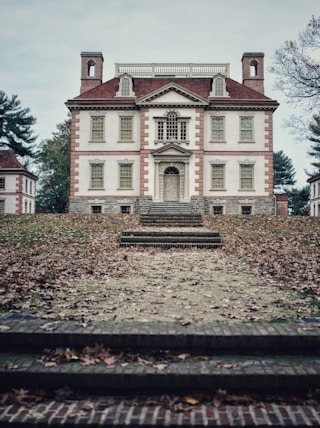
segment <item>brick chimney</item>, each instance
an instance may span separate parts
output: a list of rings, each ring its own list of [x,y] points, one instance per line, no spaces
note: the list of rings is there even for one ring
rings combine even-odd
[[[242,70],[243,84],[248,87],[264,95],[264,53],[259,53],[244,53],[242,57]]]
[[[81,52],[81,81],[80,94],[81,94],[101,84],[102,84],[103,70],[103,60],[104,62],[103,56],[101,52]]]

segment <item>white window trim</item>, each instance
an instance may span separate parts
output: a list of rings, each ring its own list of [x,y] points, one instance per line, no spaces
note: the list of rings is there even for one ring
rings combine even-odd
[[[210,161],[210,188],[209,190],[213,192],[226,191],[226,161],[217,159],[218,160]],[[216,188],[212,187],[212,181],[213,165],[223,165],[224,169],[223,167],[224,172],[223,181],[224,186],[220,188]]]
[[[242,192],[255,192],[255,161],[246,160],[244,161],[239,161],[239,191]],[[252,172],[253,170],[252,177],[252,188],[241,188],[241,166],[252,166]]]
[[[118,131],[118,143],[134,143],[134,114],[130,113],[129,114],[121,113],[123,114],[119,114],[119,119],[118,124],[119,122]],[[127,140],[123,139],[121,139],[121,128],[122,118],[131,118],[131,136],[132,138]]]
[[[126,73],[121,76],[120,77],[119,84],[119,88],[115,96],[117,97],[126,98],[130,98],[135,97],[135,92],[133,91],[133,87],[132,76]],[[129,81],[129,94],[127,95],[122,95],[122,87],[123,81],[126,79],[130,80]]]
[[[118,160],[118,186],[117,190],[121,191],[134,190],[133,185],[133,167],[134,161],[132,160],[125,159],[123,160]],[[131,186],[129,187],[121,187],[120,184],[120,173],[121,165],[130,165],[131,167]]]
[[[255,132],[254,119],[254,115],[250,114],[241,114],[239,117],[239,143],[246,144],[254,144],[255,142]],[[244,118],[251,118],[252,124],[252,138],[247,140],[241,138],[241,119]]]
[[[89,143],[105,143],[106,141],[105,135],[106,133],[106,114],[104,113],[92,113],[94,112],[90,113],[90,134]],[[97,118],[95,117],[103,117],[103,137],[100,141],[100,139],[93,139],[93,118]]]
[[[211,91],[209,95],[210,98],[222,98],[229,97],[229,93],[227,92],[226,85],[226,80],[224,79],[227,77],[223,75],[219,73],[220,74],[215,75],[213,79],[212,84]],[[223,87],[222,88],[223,92],[222,95],[216,95],[216,81],[221,78]]]
[[[221,144],[226,143],[225,134],[226,126],[225,128],[226,117],[218,114],[213,114],[211,115],[210,116],[210,143],[216,143]],[[223,124],[223,137],[221,140],[215,139],[213,137],[213,119],[215,119],[216,118],[222,118]]]
[[[182,117],[177,111],[169,110],[171,111],[166,111],[164,115],[160,117],[154,117],[155,122],[155,137],[154,144],[166,144],[171,142],[177,144],[190,144],[189,133],[189,126],[191,118],[189,117]],[[175,113],[177,122],[177,129],[178,139],[167,139],[167,133],[168,117],[169,113]],[[164,139],[158,139],[158,123],[163,121],[163,133]],[[186,139],[181,139],[181,125],[182,121],[186,123]]]
[[[89,190],[92,191],[96,191],[105,190],[105,161],[104,161],[97,159],[95,160],[89,160]],[[103,165],[102,172],[102,187],[92,187],[92,165],[96,165],[94,164],[101,164]]]

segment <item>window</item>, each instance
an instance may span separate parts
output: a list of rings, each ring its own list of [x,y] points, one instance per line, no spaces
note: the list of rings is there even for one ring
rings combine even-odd
[[[248,205],[244,206],[241,206],[241,214],[245,215],[249,215],[252,214],[252,206],[247,206]]]
[[[25,182],[25,192],[28,193],[28,179],[26,179]]]
[[[122,163],[124,164],[119,164],[119,188],[122,189],[132,189],[132,164],[126,163]]]
[[[211,137],[212,141],[224,141],[224,117],[216,116],[215,116],[211,118],[212,120],[212,132]]]
[[[5,212],[5,202],[4,200],[0,200],[0,214],[4,214]]]
[[[245,142],[252,142],[253,140],[253,117],[249,116],[244,116],[240,118],[240,141]]]
[[[224,95],[223,86],[223,80],[221,78],[217,78],[215,81],[215,96],[220,97],[222,97]]]
[[[318,184],[318,196],[320,196],[320,182],[316,183]]]
[[[121,96],[129,96],[130,94],[130,82],[128,78],[123,78],[121,82]]]
[[[91,210],[92,214],[101,214],[102,212],[102,206],[100,205],[93,205],[92,207],[91,205]]]
[[[169,112],[166,117],[162,119],[158,118],[156,124],[156,140],[161,141],[188,141],[188,121],[184,118],[179,117],[176,112]]]
[[[224,190],[225,186],[225,165],[223,164],[212,164],[211,167],[212,168],[211,173],[211,189],[214,190]]]
[[[104,139],[104,119],[106,119],[102,116],[92,116],[91,119],[91,140],[94,141],[103,141]]]
[[[213,214],[216,215],[223,215],[223,206],[213,206]]]
[[[102,163],[92,163],[90,164],[91,170],[91,178],[90,176],[91,182],[91,189],[103,189],[104,185],[104,179],[103,175],[104,171],[104,164]]]
[[[31,180],[30,181],[30,194],[32,194],[33,190],[33,184]]]
[[[254,188],[254,165],[242,164],[244,165],[240,165],[240,190],[253,190]]]
[[[120,210],[121,214],[130,214],[131,212],[131,206],[123,205],[121,207],[120,205]]]
[[[5,177],[0,177],[0,191],[3,190],[5,190]]]
[[[132,141],[133,139],[133,117],[123,116],[125,117],[120,117],[120,141]]]

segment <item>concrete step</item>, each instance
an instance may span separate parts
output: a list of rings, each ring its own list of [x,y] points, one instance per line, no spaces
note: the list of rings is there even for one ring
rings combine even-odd
[[[220,248],[222,244],[220,234],[216,232],[204,231],[196,231],[192,232],[188,231],[184,232],[180,231],[161,231],[124,231],[121,236],[120,241],[120,246],[143,246],[171,248],[180,247],[216,248]]]
[[[144,214],[140,215],[140,224],[148,226],[173,226],[198,227],[202,226],[202,216],[199,214],[175,214],[171,213],[169,214]]]

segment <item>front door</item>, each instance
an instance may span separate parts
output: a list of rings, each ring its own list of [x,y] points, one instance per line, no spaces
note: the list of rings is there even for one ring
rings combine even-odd
[[[175,167],[168,167],[164,172],[164,201],[179,201],[180,191],[179,193],[180,183],[179,170]]]

